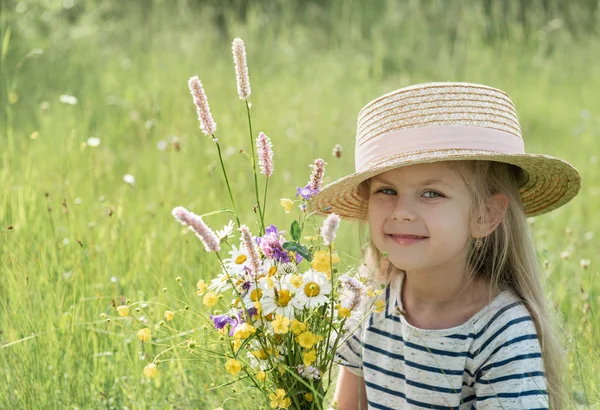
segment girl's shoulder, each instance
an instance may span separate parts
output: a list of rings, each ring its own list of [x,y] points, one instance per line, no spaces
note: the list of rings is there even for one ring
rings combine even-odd
[[[525,337],[533,339],[537,339],[537,334],[535,324],[531,315],[525,303],[510,289],[505,289],[496,296],[487,307],[483,309],[473,322],[473,330],[475,342],[480,346],[478,350],[482,350],[491,345],[501,345]]]

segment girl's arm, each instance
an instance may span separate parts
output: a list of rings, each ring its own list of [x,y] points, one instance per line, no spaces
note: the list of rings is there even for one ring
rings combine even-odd
[[[367,399],[364,380],[363,378],[354,374],[345,367],[344,366],[340,366],[336,388],[334,395],[334,401],[337,405],[337,410],[352,410],[367,409],[368,407]]]

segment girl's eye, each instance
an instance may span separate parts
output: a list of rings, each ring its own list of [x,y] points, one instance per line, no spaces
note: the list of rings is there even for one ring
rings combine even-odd
[[[436,191],[425,191],[423,195],[427,198],[434,198],[443,197],[443,195]],[[433,195],[428,195],[428,194],[432,194]]]
[[[377,193],[385,193],[384,191],[392,192],[392,196],[395,192],[395,190],[388,188],[385,188],[378,190]],[[387,196],[387,193],[386,194]]]

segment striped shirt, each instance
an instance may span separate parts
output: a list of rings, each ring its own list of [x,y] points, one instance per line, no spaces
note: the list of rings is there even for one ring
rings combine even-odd
[[[501,292],[485,307],[463,324],[448,329],[432,330],[419,329],[409,324],[399,312],[402,302],[390,295],[400,295],[402,275],[400,279],[387,287],[384,294],[386,305],[384,311],[371,313],[336,352],[336,361],[348,370],[364,379],[369,409],[548,409],[549,405],[540,346],[533,321],[525,305],[508,289]]]

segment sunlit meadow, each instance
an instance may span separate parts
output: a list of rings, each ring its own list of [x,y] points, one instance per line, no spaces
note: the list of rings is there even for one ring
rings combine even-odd
[[[143,367],[171,341],[140,342],[136,334],[138,326],[119,317],[115,308],[128,300],[153,302],[142,306],[149,323],[159,323],[168,307],[175,312],[173,322],[190,333],[178,336],[180,341],[201,330],[187,318],[178,297],[198,309],[205,309],[195,293],[198,279],[209,280],[219,272],[217,259],[206,253],[196,238],[174,221],[170,211],[179,204],[199,214],[230,206],[215,144],[201,132],[187,85],[188,78],[198,74],[208,95],[240,217],[254,223],[253,176],[245,153],[249,151],[245,105],[238,99],[230,45],[233,38],[242,37],[246,43],[252,88],[251,107],[254,129],[270,135],[275,153],[273,177],[269,184],[266,213],[275,226],[288,219],[278,200],[283,197],[295,199],[296,187],[306,184],[314,158],[321,157],[328,162],[324,183],[353,171],[354,126],[359,108],[379,94],[417,82],[447,80],[479,82],[507,90],[517,105],[528,151],[560,156],[575,165],[582,174],[583,186],[579,196],[563,208],[532,220],[547,292],[560,322],[569,367],[565,379],[577,408],[598,408],[600,404],[600,210],[600,39],[594,33],[573,33],[562,20],[532,11],[528,32],[514,20],[503,21],[504,36],[490,36],[479,1],[451,6],[437,2],[373,2],[370,8],[355,2],[332,1],[295,6],[279,0],[268,6],[201,7],[193,1],[102,2],[70,0],[58,2],[1,0],[0,167],[0,408],[256,409],[255,393],[240,383],[218,387],[231,379],[219,359],[198,360],[179,349],[162,362],[157,378],[144,378]],[[358,228],[342,221],[335,247],[348,264],[359,256]],[[217,214],[204,219],[214,229],[222,229],[231,215]],[[339,158],[332,152],[337,143],[343,147]],[[102,314],[115,318],[108,323]]]

